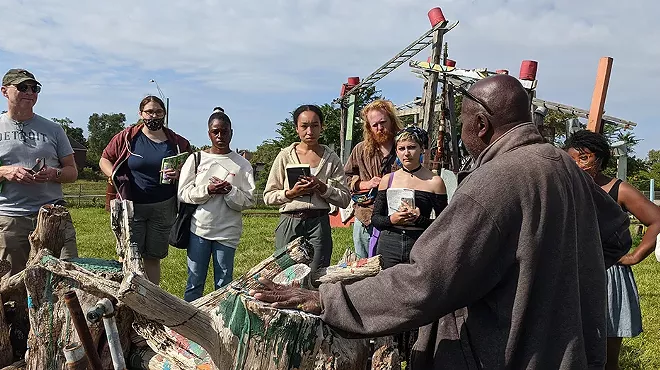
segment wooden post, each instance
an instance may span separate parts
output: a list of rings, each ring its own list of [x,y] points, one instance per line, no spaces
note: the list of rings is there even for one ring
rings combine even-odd
[[[447,98],[448,102],[449,114],[449,119],[451,139],[452,149],[452,171],[456,174],[460,169],[460,164],[459,151],[458,138],[457,125],[458,125],[455,108],[455,98],[453,86],[448,84]]]
[[[343,151],[342,153],[343,157],[343,161],[347,160],[352,150],[353,128],[355,120],[356,100],[356,95],[352,93],[349,97],[346,118],[346,125],[344,145]]]
[[[137,244],[131,242],[130,235],[130,230],[134,214],[132,201],[126,200],[122,201],[116,200],[112,200],[110,204],[111,214],[111,226],[116,238],[116,248],[117,254],[123,261],[123,269],[125,273],[132,272],[141,275],[145,275],[142,257],[137,248]]]
[[[421,121],[421,128],[424,129],[432,138],[435,129],[433,123],[439,76],[438,72],[429,72],[428,80],[425,86],[422,102],[423,107]],[[437,29],[433,34],[432,52],[431,61],[431,67],[435,64],[440,64],[441,61],[443,36],[445,31],[441,29]],[[425,156],[425,166],[428,167],[431,162],[429,156]],[[438,137],[440,141],[441,133],[438,131]],[[437,148],[439,152],[443,149]]]
[[[347,109],[341,101],[340,108],[340,152],[339,152],[341,163],[345,163],[348,157],[345,156],[345,143],[346,127]]]
[[[588,118],[587,130],[598,133],[603,133],[603,123],[602,118],[604,111],[604,107],[612,68],[613,58],[609,57],[604,57],[600,59],[598,68],[592,101]]]

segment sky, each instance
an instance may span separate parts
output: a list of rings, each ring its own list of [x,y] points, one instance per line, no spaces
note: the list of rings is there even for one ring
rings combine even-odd
[[[88,118],[93,113],[125,112],[128,123],[136,122],[140,99],[149,94],[158,94],[153,78],[170,101],[170,127],[198,146],[209,144],[206,122],[214,106],[222,106],[232,119],[234,131],[233,148],[253,150],[264,140],[276,137],[276,125],[301,104],[325,104],[338,96],[342,85],[349,76],[366,77],[431,27],[426,13],[433,7],[441,7],[447,19],[461,21],[446,37],[450,58],[456,60],[459,68],[507,69],[517,77],[522,59],[538,60],[538,98],[589,109],[599,58],[610,55],[614,60],[605,109],[606,114],[636,122],[635,135],[642,140],[635,153],[644,158],[649,149],[660,149],[660,129],[656,122],[660,75],[660,35],[657,19],[660,3],[654,0],[633,0],[626,2],[610,0],[449,0],[286,0],[252,1],[115,0],[106,2],[70,0],[1,0],[0,13],[4,26],[0,44],[0,69],[25,68],[34,73],[43,86],[35,112],[46,117],[70,117],[76,126],[86,129]],[[376,84],[383,95],[397,104],[407,103],[422,94],[422,83],[406,63]],[[428,48],[412,59],[425,61],[431,52]]]

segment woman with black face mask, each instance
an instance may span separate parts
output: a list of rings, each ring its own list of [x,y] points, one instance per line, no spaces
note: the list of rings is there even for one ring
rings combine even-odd
[[[166,112],[164,103],[160,98],[153,96],[146,96],[139,105],[140,120],[134,125],[125,129],[113,137],[105,149],[99,163],[100,168],[109,179],[108,198],[114,193],[117,199],[132,200],[134,207],[134,217],[132,227],[132,242],[136,242],[142,255],[147,277],[157,285],[160,279],[160,260],[168,255],[168,237],[177,213],[177,184],[180,168],[162,168],[163,159],[191,151],[190,143],[184,138],[164,126]]]

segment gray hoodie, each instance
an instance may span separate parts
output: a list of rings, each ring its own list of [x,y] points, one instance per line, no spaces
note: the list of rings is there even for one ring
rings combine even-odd
[[[380,336],[422,327],[413,354],[412,369],[601,369],[605,362],[606,277],[600,234],[609,239],[621,237],[626,217],[617,206],[564,152],[544,142],[533,124],[523,124],[511,129],[482,152],[471,171],[460,175],[461,182],[448,206],[416,242],[410,254],[410,264],[402,264],[383,271],[374,277],[350,284],[323,284],[320,288],[323,310],[322,319],[348,336]],[[600,225],[609,231],[600,232],[596,209],[601,213]]]

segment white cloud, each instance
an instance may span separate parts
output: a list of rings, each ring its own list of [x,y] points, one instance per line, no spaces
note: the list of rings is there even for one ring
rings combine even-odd
[[[598,58],[607,55],[615,58],[607,108],[609,114],[639,121],[638,136],[658,135],[658,131],[650,128],[653,106],[658,97],[660,43],[655,42],[660,36],[654,17],[660,5],[651,0],[622,3],[614,0],[548,1],[503,0],[491,1],[366,0],[362,1],[278,0],[264,2],[156,0],[98,2],[42,0],[3,0],[0,9],[6,23],[11,13],[10,37],[0,38],[0,61],[5,65],[33,68],[46,87],[38,108],[75,117],[82,127],[88,115],[96,111],[124,111],[132,118],[140,97],[155,90],[147,81],[155,77],[172,100],[172,121],[203,123],[212,106],[225,104],[235,120],[257,133],[243,137],[238,131],[235,139],[241,147],[254,147],[263,139],[273,136],[274,124],[303,101],[327,102],[338,94],[341,83],[354,74],[363,78],[430,27],[425,12],[440,4],[447,19],[459,19],[461,24],[447,35],[451,57],[464,67],[506,68],[516,75],[522,59],[539,60],[539,97],[583,107],[589,106]],[[403,103],[421,92],[421,83],[404,66],[378,85],[390,88],[383,93]],[[200,144],[207,139],[188,124],[182,124],[181,131]],[[415,58],[424,61],[428,53],[424,52]]]

